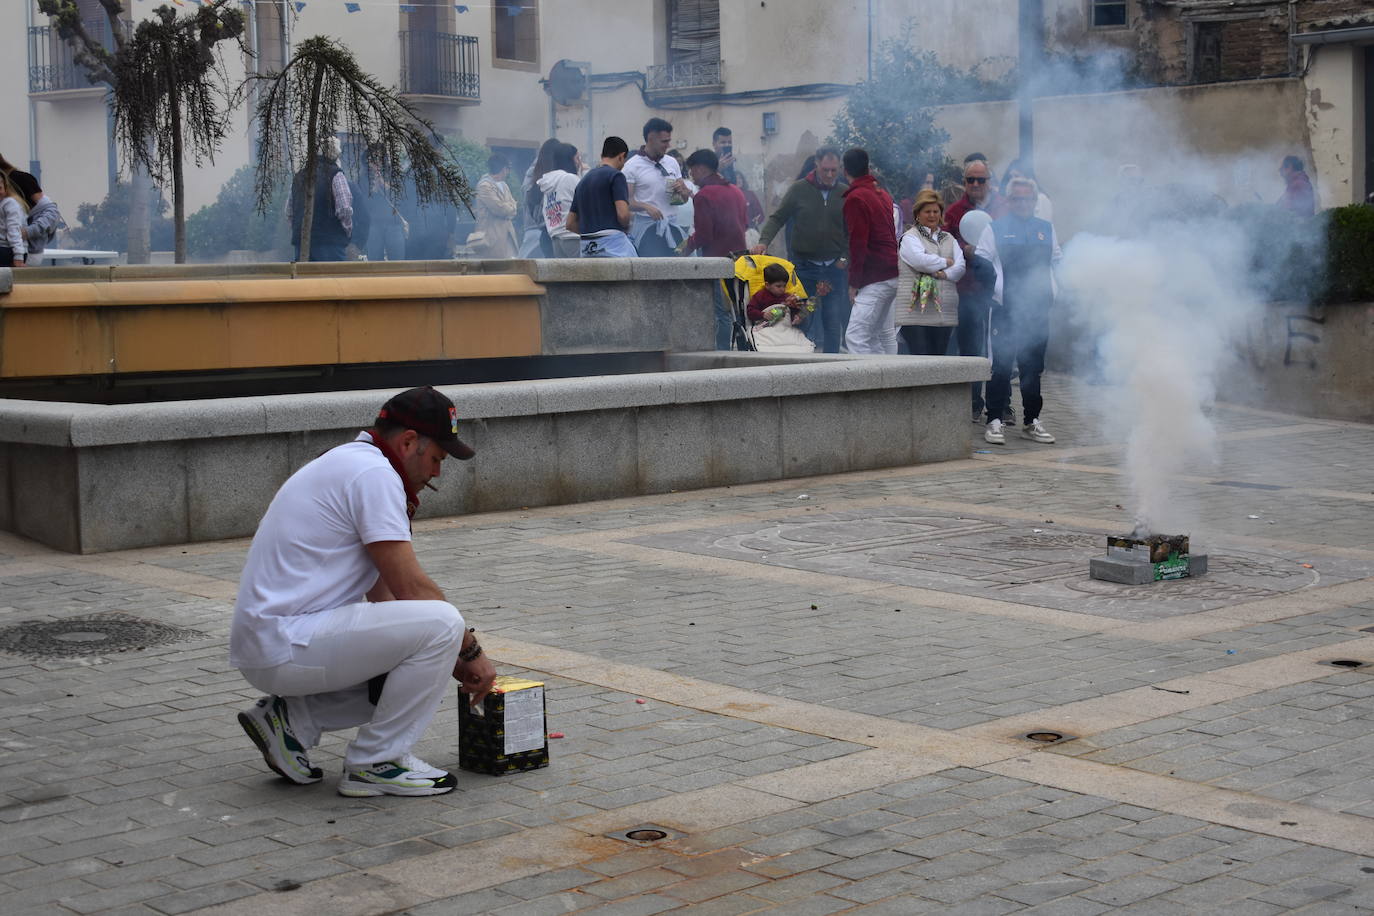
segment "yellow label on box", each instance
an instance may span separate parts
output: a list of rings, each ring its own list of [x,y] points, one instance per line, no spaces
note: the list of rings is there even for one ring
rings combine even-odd
[[[542,682],[506,675],[499,675],[495,678],[494,689],[498,692],[506,693],[519,690],[545,686]]]

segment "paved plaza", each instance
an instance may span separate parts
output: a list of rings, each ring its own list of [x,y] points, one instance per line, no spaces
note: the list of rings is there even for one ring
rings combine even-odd
[[[333,735],[312,755],[327,781],[298,787],[273,776],[234,719],[257,696],[226,661],[228,624],[246,539],[73,557],[6,535],[0,546],[0,912],[19,914],[381,914],[502,916],[697,914],[1176,914],[1374,914],[1374,427],[1221,406],[1209,412],[1219,431],[1219,460],[1176,479],[1176,500],[1194,515],[1193,545],[1211,556],[1206,578],[1135,587],[1088,580],[1088,559],[1131,524],[1119,437],[1125,429],[1065,406],[1095,397],[1061,377],[1047,379],[1046,423],[1060,441],[987,446],[973,423],[966,461],[416,523],[420,560],[477,628],[502,673],[532,676],[548,684],[551,767],[501,778],[460,772],[458,791],[434,798],[345,799],[334,792],[343,740]],[[451,696],[417,753],[434,764],[456,768],[458,722]],[[667,832],[665,840],[637,844],[614,834],[647,825]],[[1022,737],[1039,730],[1073,738],[1045,745]]]

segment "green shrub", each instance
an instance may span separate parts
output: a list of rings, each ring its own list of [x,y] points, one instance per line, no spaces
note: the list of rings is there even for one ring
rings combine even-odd
[[[1250,245],[1248,283],[1267,300],[1311,301],[1320,294],[1323,282],[1323,271],[1311,269],[1324,258],[1326,214],[1321,212],[1312,217],[1302,217],[1269,204],[1255,202],[1238,205],[1227,210],[1225,216],[1243,228]]]
[[[1374,302],[1374,206],[1356,204],[1327,211],[1327,261],[1326,282],[1322,297],[1325,302]]]
[[[77,207],[77,225],[70,230],[76,245],[86,249],[126,251],[128,242],[128,224],[131,186],[127,183],[118,183],[99,204],[83,203]],[[171,220],[165,216],[169,206],[165,198],[155,189],[148,206],[152,216],[150,236],[151,250],[172,250],[174,242],[174,228]]]
[[[273,197],[265,216],[256,212],[255,169],[246,165],[235,172],[221,189],[215,202],[188,216],[186,229],[188,254],[199,260],[217,260],[232,250],[277,251],[286,249],[290,243],[289,224],[285,213],[287,201],[284,188]]]

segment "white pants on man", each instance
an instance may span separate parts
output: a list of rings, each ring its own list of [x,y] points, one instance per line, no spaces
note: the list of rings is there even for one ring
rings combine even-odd
[[[292,661],[272,668],[244,669],[240,672],[256,689],[285,698],[293,732],[307,749],[318,745],[322,732],[359,727],[344,756],[345,767],[362,768],[386,761],[395,761],[410,752],[425,732],[446,693],[465,630],[463,616],[447,601],[416,600],[353,604],[322,612],[307,646],[293,645]],[[368,699],[368,680],[384,673],[388,675],[380,700],[375,706]]]
[[[898,352],[894,310],[897,280],[893,279],[871,283],[857,290],[845,338],[845,346],[850,354],[894,355]]]

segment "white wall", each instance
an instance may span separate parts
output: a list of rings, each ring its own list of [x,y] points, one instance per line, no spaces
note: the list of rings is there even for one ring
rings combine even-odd
[[[1361,201],[1365,184],[1365,145],[1372,139],[1364,136],[1363,124],[1365,107],[1362,47],[1346,44],[1315,47],[1305,82],[1307,120],[1311,135],[1311,148],[1320,205],[1324,207],[1339,206]]]

